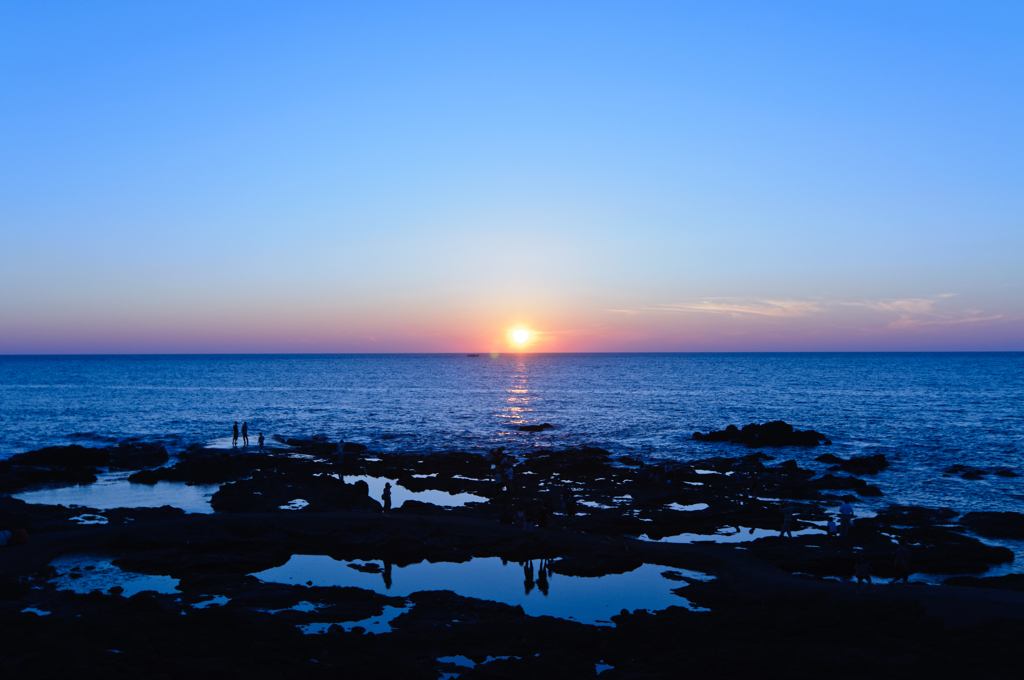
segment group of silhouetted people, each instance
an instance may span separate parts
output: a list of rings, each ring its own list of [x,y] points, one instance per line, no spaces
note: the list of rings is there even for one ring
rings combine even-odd
[[[241,435],[243,442],[243,448],[249,446],[248,425],[247,421],[243,421],[241,428]],[[232,446],[237,448],[240,431],[238,423],[234,422],[233,429]],[[260,432],[258,436],[258,450],[263,453],[265,440],[262,432]]]

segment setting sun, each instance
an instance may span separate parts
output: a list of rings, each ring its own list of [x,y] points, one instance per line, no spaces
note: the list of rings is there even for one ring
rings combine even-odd
[[[526,342],[529,338],[530,333],[526,330],[521,329],[513,331],[512,336],[515,342],[521,344]]]

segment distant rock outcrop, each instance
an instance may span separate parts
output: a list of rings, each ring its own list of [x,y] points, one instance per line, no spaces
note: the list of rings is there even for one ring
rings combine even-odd
[[[739,444],[744,444],[752,448],[794,446],[813,447],[823,443],[827,445],[832,443],[825,435],[812,430],[800,431],[783,421],[773,421],[763,424],[748,424],[741,429],[734,425],[730,425],[724,430],[710,432],[706,435],[696,431],[691,439],[698,441],[711,442],[729,442]]]
[[[855,475],[876,474],[888,467],[888,462],[883,453],[869,456],[854,456],[847,460],[842,459],[830,454],[824,454],[815,459],[816,461],[835,464],[829,471],[843,471]]]

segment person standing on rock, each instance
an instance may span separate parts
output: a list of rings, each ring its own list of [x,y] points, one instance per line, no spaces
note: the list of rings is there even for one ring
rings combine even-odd
[[[237,444],[239,435],[239,429],[237,421],[233,424],[233,433],[232,446],[236,448]]]
[[[857,581],[857,593],[861,593],[861,586],[863,581],[867,582],[869,588],[869,592],[873,592],[873,586],[870,573],[870,568],[868,560],[864,559],[858,562],[856,566],[855,576]]]
[[[247,447],[249,443],[248,438],[248,430],[247,421],[243,422],[241,431],[243,440],[243,447]]]
[[[840,536],[845,537],[847,536],[851,527],[853,518],[853,509],[848,501],[844,501],[839,510],[840,516]]]
[[[910,586],[908,580],[911,572],[909,551],[904,538],[900,538],[896,551],[894,564],[896,575],[888,585],[893,586],[898,580],[903,579],[905,588]]]
[[[382,496],[383,506],[383,511],[386,515],[391,509],[391,486],[390,482],[386,482],[383,492]]]
[[[258,451],[261,453],[265,452],[264,445],[265,440],[262,432],[260,432],[258,438]]]
[[[788,534],[789,538],[792,538],[792,528],[793,512],[794,510],[793,506],[786,506],[783,511],[783,524],[780,533],[780,537]]]

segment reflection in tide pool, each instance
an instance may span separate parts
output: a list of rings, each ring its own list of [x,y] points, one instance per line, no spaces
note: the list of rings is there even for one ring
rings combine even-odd
[[[219,485],[188,485],[184,483],[161,481],[153,485],[133,484],[128,481],[131,471],[121,471],[98,475],[97,481],[91,484],[39,490],[11,495],[30,504],[61,505],[68,507],[78,506],[102,510],[117,508],[130,508],[170,506],[181,509],[188,513],[211,514],[213,510],[210,504],[211,497],[219,489]]]
[[[661,610],[673,605],[701,611],[684,598],[671,591],[686,584],[664,578],[665,567],[647,564],[630,572],[589,578],[566,576],[551,572],[541,560],[535,560],[521,564],[503,562],[497,557],[477,558],[461,563],[442,562],[436,563],[423,562],[403,567],[384,566],[382,573],[367,573],[350,567],[349,563],[318,555],[293,555],[285,565],[254,574],[260,581],[296,585],[357,587],[387,595],[405,597],[417,591],[448,590],[462,596],[522,606],[526,614],[533,616],[550,616],[598,625],[611,625],[610,618],[623,610]],[[709,576],[700,572],[672,569],[690,580],[709,580]],[[366,562],[352,561],[358,566]]]
[[[142,574],[124,571],[112,564],[112,559],[93,555],[80,554],[71,556],[62,556],[52,561],[51,566],[57,571],[57,576],[51,580],[59,590],[69,590],[79,593],[88,593],[95,590],[106,591],[113,587],[121,587],[123,597],[129,597],[141,591],[154,591],[165,594],[175,593],[179,580],[168,576]]]
[[[346,475],[343,480],[350,485],[358,481],[363,481],[367,483],[369,488],[369,496],[375,500],[381,501],[385,483],[391,482],[392,508],[399,508],[407,500],[413,500],[441,507],[460,507],[470,503],[480,503],[489,502],[487,498],[467,493],[453,494],[437,490],[427,490],[419,492],[411,491],[398,484],[396,480],[380,477]]]

